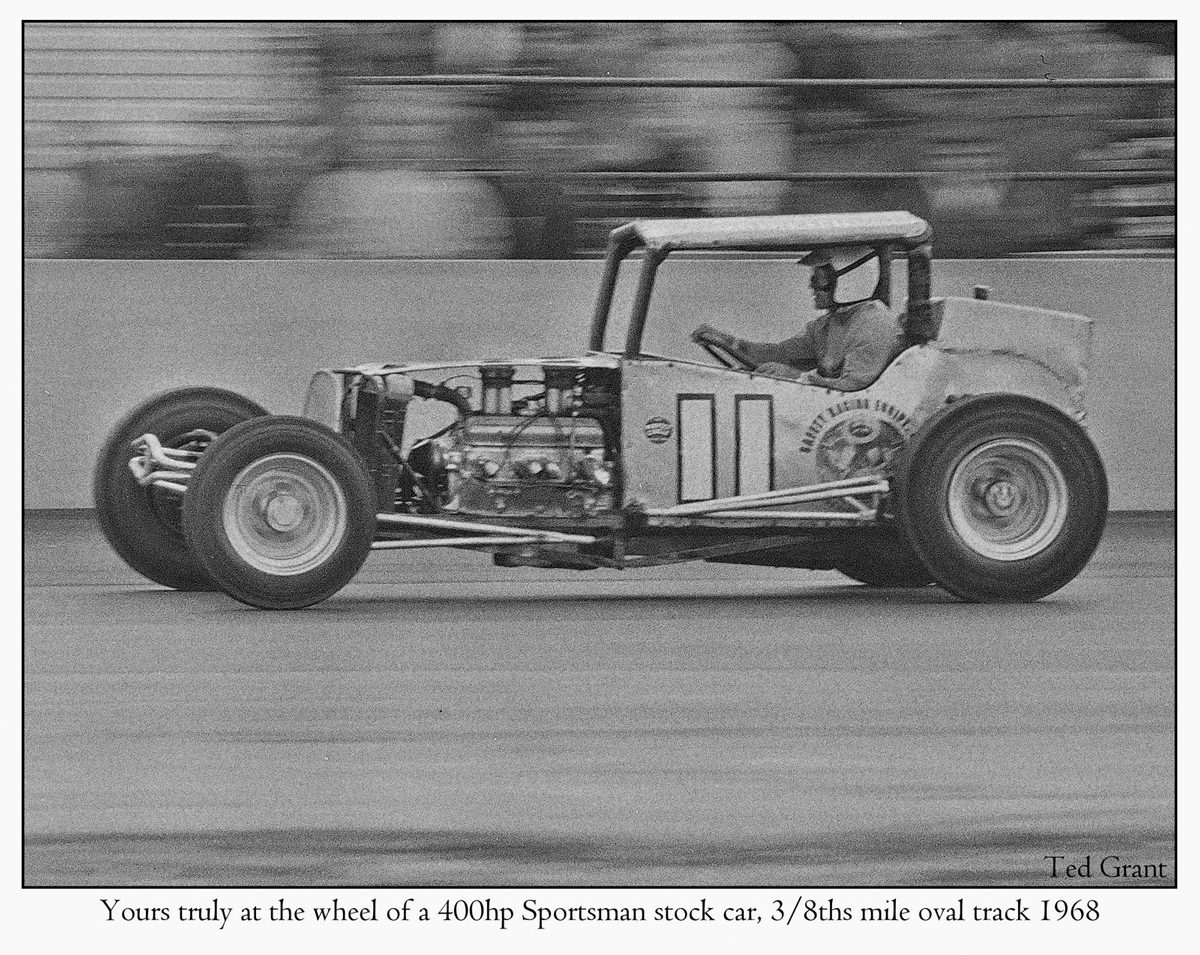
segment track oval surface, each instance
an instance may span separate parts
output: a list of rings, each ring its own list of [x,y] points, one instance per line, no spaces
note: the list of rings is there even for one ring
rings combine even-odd
[[[88,519],[32,517],[26,524],[25,879],[30,885],[555,885],[883,885],[1052,884],[1048,854],[1166,864],[1166,877],[1139,883],[1174,884],[1174,530],[1162,519],[1115,520],[1092,565],[1064,591],[1033,605],[973,607],[937,591],[872,591],[837,575],[703,564],[620,574],[496,569],[479,555],[374,553],[353,584],[325,604],[297,614],[254,611],[217,594],[181,594],[150,586],[121,565]]]

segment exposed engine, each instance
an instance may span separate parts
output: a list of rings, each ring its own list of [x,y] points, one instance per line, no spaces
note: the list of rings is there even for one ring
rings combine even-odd
[[[487,364],[470,374],[456,374],[446,381],[470,379],[470,384],[431,384],[383,367],[350,382],[340,410],[342,429],[371,465],[381,506],[390,500],[399,512],[444,512],[485,517],[586,519],[614,511],[619,501],[617,450],[619,446],[618,373],[616,368],[548,364],[533,366]],[[457,420],[442,431],[413,441],[407,455],[401,454],[409,403],[414,396],[451,403],[458,411]]]
[[[523,389],[537,389],[538,379],[519,379],[513,366],[495,365],[481,367],[479,411],[464,416],[461,425],[437,440],[445,473],[444,510],[473,515],[566,518],[588,518],[615,508],[615,434],[606,433],[604,418],[615,432],[616,393],[602,384],[605,370],[551,365],[541,367],[541,391],[531,390],[523,397],[514,397]]]
[[[439,441],[447,474],[445,510],[470,514],[568,517],[590,517],[614,507],[614,465],[607,455],[604,431],[597,419],[583,417],[499,415],[471,415],[463,425]]]

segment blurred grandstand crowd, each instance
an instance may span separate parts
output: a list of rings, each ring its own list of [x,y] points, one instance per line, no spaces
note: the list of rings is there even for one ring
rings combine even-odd
[[[1097,23],[730,23],[462,22],[27,23],[25,29],[25,252],[29,257],[202,258],[566,257],[597,254],[612,226],[635,217],[908,209],[933,220],[937,255],[978,256],[1061,249],[1170,247],[1174,244],[1174,86],[978,89],[589,86],[488,81],[488,77],[635,77],[767,80],[795,78],[1171,78],[1175,69],[1175,30],[1172,22],[1130,21]],[[474,85],[407,85],[386,78],[478,75]],[[1158,181],[1107,181],[1095,173],[1156,173]],[[838,173],[849,179],[809,181],[770,177],[798,173]],[[1092,174],[1039,181],[1037,172]]]

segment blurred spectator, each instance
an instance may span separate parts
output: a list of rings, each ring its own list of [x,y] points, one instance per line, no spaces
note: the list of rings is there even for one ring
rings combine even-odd
[[[1174,180],[1102,186],[1078,195],[1076,205],[1079,226],[1084,230],[1087,247],[1114,249],[1171,247],[1176,233],[1176,192]],[[1136,105],[1131,119],[1113,121],[1113,137],[1080,156],[1081,167],[1089,171],[1155,171],[1172,175],[1176,161],[1175,122],[1173,116],[1173,90],[1146,88],[1136,91]],[[1145,69],[1147,76],[1174,79],[1174,58],[1163,53],[1155,53],[1148,58]],[[1134,37],[1168,39],[1160,31],[1145,35],[1135,33]],[[1173,28],[1168,36],[1173,45]]]
[[[164,247],[164,230],[167,219],[160,182],[160,172],[155,157],[148,156],[131,143],[118,140],[101,140],[90,143],[89,157],[78,169],[81,183],[78,205],[71,211],[78,238],[71,255],[83,258],[157,258],[162,256]]]
[[[572,257],[576,250],[576,212],[561,179],[569,149],[565,142],[568,134],[563,121],[525,119],[498,123],[490,127],[490,136],[480,142],[482,148],[473,165],[482,170],[481,176],[492,185],[506,210],[513,238],[512,257],[520,259],[559,259]]]
[[[482,178],[462,172],[464,157],[480,150],[473,139],[486,124],[487,99],[469,87],[438,87],[409,90],[391,87],[350,87],[353,96],[339,134],[345,148],[339,164],[308,182],[298,200],[293,219],[293,252],[309,257],[390,258],[502,258],[511,255],[513,244],[507,209],[494,188]]]
[[[79,169],[81,190],[73,215],[78,236],[72,254],[82,258],[232,258],[240,256],[253,238],[254,209],[242,165],[214,151],[196,154],[162,155],[149,146],[137,146],[128,141],[93,141],[89,158]]]
[[[255,206],[251,196],[244,167],[238,161],[216,153],[180,157],[164,162],[160,187],[163,193],[162,204],[166,211],[163,258],[237,258],[257,239]]]
[[[110,27],[79,24],[68,51],[34,29],[26,127],[26,253],[124,257],[228,256],[274,254],[557,257],[598,250],[611,226],[634,217],[908,208],[935,221],[939,255],[990,255],[1095,242],[1162,245],[1174,239],[1173,187],[1027,179],[1028,172],[1171,170],[1174,162],[1174,90],[1045,88],[1000,90],[830,89],[367,85],[355,78],[417,76],[431,73],[730,78],[1174,76],[1175,30],[1171,22],[1086,23],[1044,22],[557,23],[390,21],[294,24],[256,32],[240,52],[226,49],[224,27],[178,24],[163,34],[192,30],[179,72],[152,73],[155,96],[122,93],[145,51],[125,50]],[[804,172],[876,174],[874,178],[816,182],[694,182],[646,175],[673,172],[762,174]],[[72,65],[72,49],[131,65],[95,96]],[[103,118],[79,138],[81,110]],[[184,107],[204,115],[179,118]]]
[[[797,90],[789,97],[790,113],[794,126],[796,172],[881,173],[919,169],[922,161],[910,126],[876,100],[873,91],[856,88],[819,88]],[[926,33],[947,41],[943,34],[930,24],[885,25],[802,23],[785,25],[780,31],[794,57],[794,75],[800,78],[834,79],[860,75],[855,45],[889,28],[896,36],[892,42],[918,41]],[[907,209],[919,214],[926,211],[918,187],[901,179],[874,178],[789,183],[782,204],[782,212],[809,213]],[[901,68],[888,75],[904,75]]]
[[[512,249],[505,209],[488,185],[470,177],[448,178],[413,169],[349,167],[322,174],[311,182],[299,201],[294,216],[295,235],[292,250],[303,257],[336,258],[458,258],[506,257]]]
[[[864,89],[836,97],[841,113],[822,111],[818,92],[802,98],[800,137],[806,149],[833,170],[876,172],[929,171],[924,181],[898,179],[873,185],[805,185],[792,194],[795,211],[831,211],[849,199],[860,208],[905,207],[934,221],[940,255],[980,255],[1071,246],[1080,241],[1073,206],[1082,184],[1068,180],[1023,181],[1014,174],[1043,171],[1069,172],[1077,168],[1080,155],[1110,136],[1105,123],[1131,109],[1132,93],[1122,89],[1030,88],[980,91],[913,89]],[[793,40],[815,74],[885,79],[892,77],[1026,78],[1139,75],[1139,66],[1127,45],[1090,24],[1003,22],[825,24],[813,32],[793,26]],[[840,121],[847,149],[842,157],[831,152],[831,141],[817,127]]]
[[[475,172],[488,128],[494,92],[471,87],[347,86],[343,90],[344,102],[335,136],[343,146],[331,169],[315,177],[304,188],[295,208],[293,252],[303,255],[324,257],[503,258],[514,253],[514,237],[507,204],[494,185]],[[376,53],[370,75],[400,75],[414,67],[398,51],[419,47],[423,71],[501,67],[516,51],[511,29],[500,26],[473,31],[449,24],[392,24],[386,32],[388,43],[377,40],[367,44]]]
[[[1102,26],[1105,31],[1133,43],[1144,44],[1156,49],[1158,53],[1174,58],[1176,51],[1177,34],[1176,21],[1128,20],[1106,21],[1102,24],[1089,24],[1089,26]]]
[[[576,217],[567,193],[559,183],[549,178],[540,178],[533,175],[517,179],[498,177],[490,180],[505,209],[512,232],[512,244],[510,257],[518,259],[563,259],[573,257],[576,252]]]
[[[254,120],[232,125],[230,133],[237,140],[227,153],[239,162],[253,213],[249,235],[250,246],[242,252],[244,256],[270,258],[278,256],[289,244],[292,214],[305,182],[330,166],[331,136],[313,120],[304,125],[293,119],[288,121]]]
[[[464,75],[479,74],[500,74],[510,72],[522,48],[522,26],[513,22],[491,21],[489,22],[457,23],[453,22],[436,24],[432,42],[436,54],[438,68],[447,73]]]
[[[83,180],[76,170],[34,169],[25,171],[23,216],[24,220],[24,257],[36,258],[72,255],[76,246],[77,225],[74,220],[74,212],[79,206]]]
[[[661,133],[681,151],[693,157],[700,172],[769,173],[794,169],[795,156],[792,126],[782,108],[783,98],[776,90],[763,88],[689,89],[661,89]],[[766,24],[724,23],[676,23],[659,25],[660,49],[649,65],[653,76],[687,78],[775,79],[788,77],[795,71],[792,57]],[[757,182],[712,182],[705,185],[711,215],[771,213],[778,211],[787,186],[784,181]]]

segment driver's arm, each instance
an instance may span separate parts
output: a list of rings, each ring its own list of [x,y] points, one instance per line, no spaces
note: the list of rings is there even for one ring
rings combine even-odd
[[[756,367],[768,364],[786,365],[798,371],[804,371],[816,368],[818,363],[817,353],[806,328],[803,332],[778,344],[751,342],[735,338],[735,343],[739,348],[739,354],[743,356],[748,363]]]
[[[803,332],[778,344],[752,342],[729,335],[705,324],[696,329],[692,336],[693,341],[702,342],[706,340],[713,342],[753,369],[765,364],[782,364],[801,371],[817,368],[817,353],[806,328]]]

